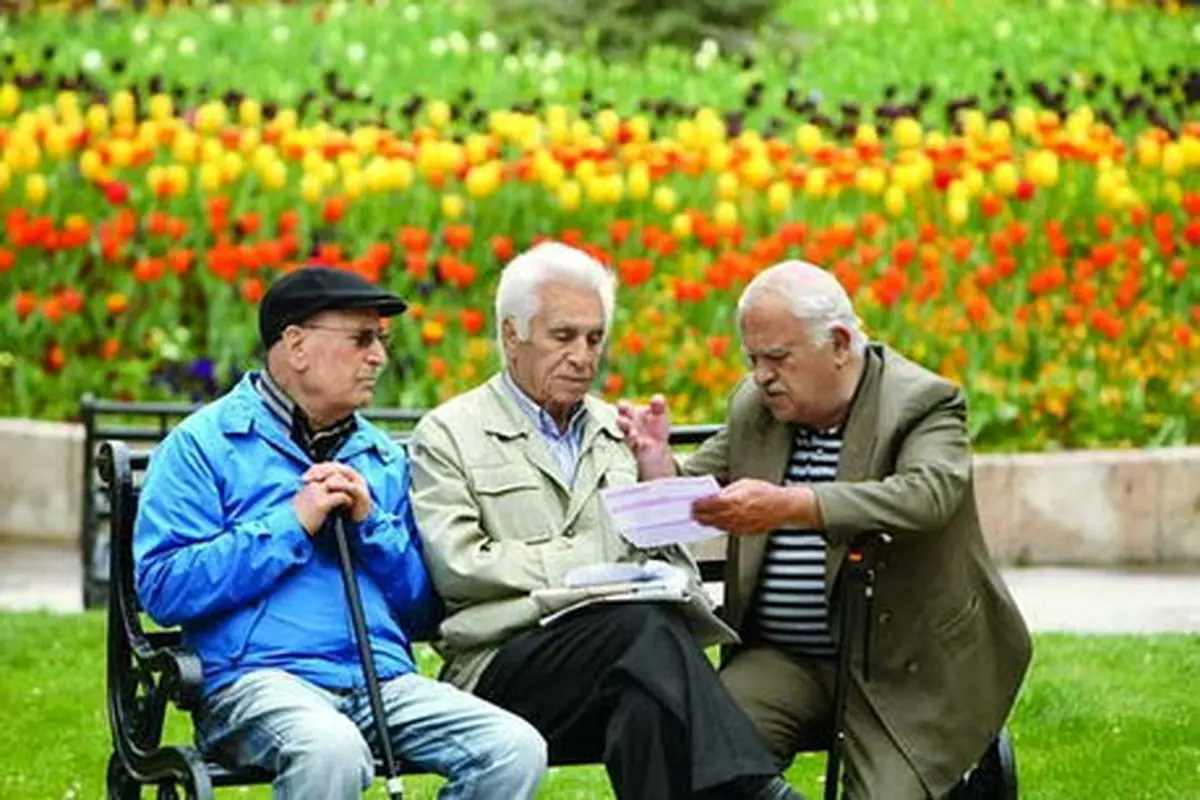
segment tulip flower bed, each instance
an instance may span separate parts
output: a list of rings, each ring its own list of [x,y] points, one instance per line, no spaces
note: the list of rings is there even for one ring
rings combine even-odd
[[[971,398],[975,442],[984,449],[1151,445],[1197,441],[1200,392],[1200,73],[1183,67],[1197,18],[1127,11],[1113,48],[1061,83],[1056,63],[1020,29],[996,29],[984,10],[900,2],[910,22],[942,7],[946,31],[911,28],[930,54],[945,37],[961,37],[991,32],[1009,39],[1011,54],[945,87],[909,42],[896,52],[854,53],[865,67],[814,91],[789,84],[787,58],[733,59],[706,48],[695,54],[652,53],[643,69],[560,56],[510,50],[472,28],[470,6],[281,8],[20,20],[0,89],[0,415],[68,418],[84,392],[129,399],[212,398],[255,361],[254,306],[273,276],[312,259],[356,270],[412,299],[412,313],[395,325],[394,368],[376,400],[387,405],[428,406],[481,381],[496,367],[489,299],[499,269],[512,254],[547,236],[576,244],[612,265],[620,277],[619,310],[599,388],[610,398],[666,392],[678,420],[718,421],[730,386],[744,373],[732,314],[738,291],[759,269],[788,257],[829,266],[851,290],[869,333],[964,384]],[[868,5],[800,3],[784,11],[800,23],[819,6],[824,24],[807,26],[837,48],[867,38],[829,16],[853,8],[860,28]],[[1109,13],[1063,2],[1058,13],[1073,26],[1104,26]],[[876,11],[878,31],[900,37],[901,24],[892,9]],[[1158,37],[1152,49],[1132,51],[1142,35]],[[1030,64],[1046,67],[1045,80],[1027,75]]]

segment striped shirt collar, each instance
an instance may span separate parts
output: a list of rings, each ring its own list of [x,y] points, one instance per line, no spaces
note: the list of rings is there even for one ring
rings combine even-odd
[[[356,418],[353,414],[324,428],[313,430],[304,411],[287,394],[270,375],[268,370],[264,369],[251,375],[252,385],[262,398],[269,411],[281,422],[290,433],[293,440],[315,461],[324,461],[329,459],[353,433],[357,426]]]

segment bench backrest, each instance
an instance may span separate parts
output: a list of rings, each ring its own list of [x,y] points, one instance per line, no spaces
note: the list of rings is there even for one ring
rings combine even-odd
[[[110,590],[111,539],[110,530],[111,500],[105,484],[98,472],[97,454],[104,440],[118,440],[134,447],[130,451],[149,451],[187,416],[202,407],[202,403],[160,403],[126,402],[96,399],[88,395],[81,402],[81,415],[85,430],[82,485],[82,521],[80,540],[84,580],[84,605],[89,608],[105,606]],[[380,407],[364,410],[364,416],[385,429],[398,441],[404,442],[425,411],[421,409]],[[681,447],[697,446],[720,428],[715,425],[692,425],[673,428],[671,435],[672,444]],[[723,557],[723,544],[711,542],[697,552],[708,579],[718,580],[719,569],[706,565],[714,559]],[[146,466],[138,457],[133,463],[135,475]]]

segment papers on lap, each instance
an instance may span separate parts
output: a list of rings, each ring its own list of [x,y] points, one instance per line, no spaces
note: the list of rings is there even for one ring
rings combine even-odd
[[[686,478],[668,478],[603,490],[600,494],[605,507],[622,536],[631,543],[640,548],[651,548],[696,541],[721,535],[722,531],[696,522],[691,515],[691,504],[695,500],[721,491],[713,476]]]
[[[556,610],[542,617],[541,624],[546,625],[567,614],[598,602],[670,602],[687,603],[691,598],[688,573],[680,568],[662,561],[651,560],[644,563],[605,563],[580,567],[567,574],[563,586],[533,590],[533,596],[545,606]]]

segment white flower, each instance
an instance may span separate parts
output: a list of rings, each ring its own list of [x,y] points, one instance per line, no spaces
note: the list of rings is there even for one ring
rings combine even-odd
[[[420,7],[411,4],[406,6],[403,12],[405,20],[409,22],[416,22],[420,16]]]
[[[1003,40],[1010,38],[1013,32],[1013,26],[1011,22],[1005,19],[1001,19],[995,24],[994,31],[995,34],[998,39]]]
[[[277,25],[272,29],[271,36],[274,41],[281,44],[287,41],[290,37],[290,29],[283,25]]]
[[[710,37],[706,37],[702,42],[698,51],[699,54],[703,54],[714,58],[720,55],[720,46],[718,41]]]
[[[355,91],[356,96],[360,99],[364,99],[373,95],[372,89],[370,85],[366,83],[361,83],[356,86]]]
[[[165,58],[165,49],[162,45],[157,45],[152,48],[148,56],[149,60],[153,63],[157,63],[162,62]]]
[[[90,49],[82,56],[82,69],[87,72],[95,72],[102,68],[104,61],[103,54],[98,50],[94,49]]]
[[[479,49],[485,52],[492,52],[499,48],[499,40],[497,36],[490,31],[485,31],[479,35],[478,44]]]
[[[525,52],[521,59],[522,64],[526,70],[532,71],[538,69],[540,62],[539,56],[534,52]]]
[[[220,4],[213,7],[209,13],[213,21],[220,25],[228,24],[232,19],[233,12],[231,6],[227,4]]]
[[[360,63],[364,60],[366,53],[366,48],[361,42],[354,42],[347,47],[346,54],[347,59],[352,63]]]
[[[469,41],[461,31],[455,30],[448,35],[448,42],[450,50],[459,55],[463,55],[469,51],[470,47]]]
[[[503,62],[503,68],[510,73],[517,73],[521,68],[521,63],[517,56],[510,54],[505,56]]]
[[[702,71],[706,71],[712,64],[716,58],[711,51],[707,51],[702,48],[695,53],[693,58],[694,64],[696,68]]]
[[[842,21],[842,17],[840,13],[835,10],[830,12],[827,17],[828,23],[831,27],[837,27],[841,25]]]
[[[132,41],[136,44],[144,44],[149,38],[150,34],[149,27],[144,24],[138,24],[132,29],[131,34]]]
[[[188,56],[193,55],[196,51],[196,42],[191,36],[186,36],[181,38],[178,44],[178,52],[182,55]]]
[[[548,72],[555,72],[561,69],[565,65],[565,60],[561,52],[552,49],[546,55],[542,63],[543,69]]]
[[[331,5],[329,10],[331,18],[337,18],[343,16],[347,10],[347,3],[340,1]]]
[[[873,25],[878,21],[879,17],[878,9],[874,3],[865,3],[862,8],[862,20],[864,24]]]
[[[436,57],[441,57],[446,53],[448,48],[445,40],[439,37],[436,37],[429,42],[429,50],[430,54]]]
[[[559,84],[555,78],[551,77],[546,77],[541,84],[541,92],[545,95],[552,95],[558,92]]]

